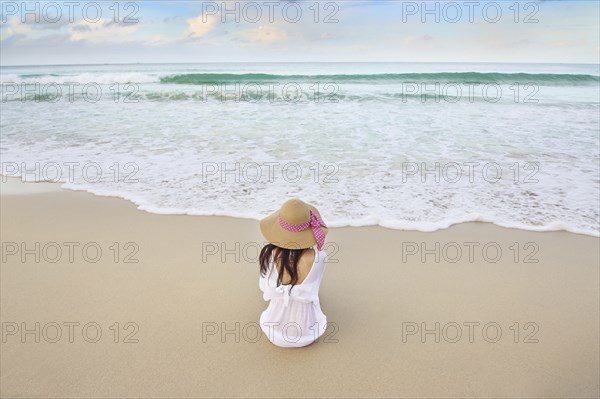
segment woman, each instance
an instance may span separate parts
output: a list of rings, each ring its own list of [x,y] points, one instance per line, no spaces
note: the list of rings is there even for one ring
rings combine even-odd
[[[326,255],[322,248],[328,231],[316,208],[296,199],[291,199],[283,204],[280,210],[262,220],[260,224],[261,232],[269,243],[261,250],[259,287],[263,292],[264,299],[271,302],[260,318],[261,328],[271,342],[279,347],[301,347],[309,345],[323,334],[327,325],[327,320],[321,309],[319,299],[319,288],[325,267]],[[316,245],[317,251],[311,248]]]

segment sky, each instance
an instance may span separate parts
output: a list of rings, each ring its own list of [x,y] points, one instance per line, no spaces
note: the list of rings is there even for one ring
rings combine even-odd
[[[600,2],[596,0],[580,1],[565,0],[559,1],[376,1],[329,0],[283,1],[44,1],[26,2],[1,0],[0,5],[0,65],[25,65],[196,62],[516,62],[539,63],[600,63]]]

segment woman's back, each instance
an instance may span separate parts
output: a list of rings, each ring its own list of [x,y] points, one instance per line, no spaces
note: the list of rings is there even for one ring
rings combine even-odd
[[[301,284],[309,274],[315,260],[316,252],[312,249],[306,249],[302,254],[298,262],[297,267],[297,280],[296,284]],[[282,283],[285,282],[284,284],[291,284],[292,278],[288,272],[284,268],[282,278]],[[277,266],[278,274],[282,274],[281,267]]]
[[[263,293],[263,298],[270,303],[266,310],[261,314],[260,323],[262,330],[273,344],[283,347],[301,347],[311,344],[323,334],[327,325],[327,320],[320,307],[319,289],[326,263],[326,254],[322,250],[328,230],[316,208],[298,199],[292,199],[285,202],[280,209],[260,221],[261,232],[268,242],[261,251],[259,260],[260,266],[259,286]],[[315,245],[318,251],[312,250]]]
[[[259,286],[263,293],[263,297],[266,301],[270,301],[268,308],[261,314],[260,323],[263,331],[270,341],[276,345],[284,347],[299,347],[308,345],[321,336],[326,328],[327,320],[320,307],[319,290],[325,267],[326,255],[324,251],[307,250],[303,253],[298,262],[296,284],[292,286],[290,274],[284,269],[281,280],[282,284],[277,285],[281,267],[277,267],[272,257],[265,275],[260,275]]]

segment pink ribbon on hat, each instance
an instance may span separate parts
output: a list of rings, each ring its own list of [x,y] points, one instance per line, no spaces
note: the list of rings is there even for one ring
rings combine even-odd
[[[292,224],[287,222],[280,217],[279,218],[279,223],[281,227],[288,231],[293,232],[300,232],[312,227],[312,231],[317,243],[318,250],[322,249],[325,239],[325,235],[321,227],[327,227],[318,214],[310,210],[310,220],[307,222],[299,224]]]

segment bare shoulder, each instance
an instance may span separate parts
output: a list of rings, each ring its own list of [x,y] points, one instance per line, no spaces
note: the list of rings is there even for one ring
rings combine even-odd
[[[308,275],[314,263],[315,257],[316,256],[315,251],[311,249],[307,249],[301,254],[298,264],[298,278],[299,276],[298,284],[302,283]]]
[[[309,268],[314,262],[316,254],[315,250],[311,249],[306,249],[302,254],[300,258],[300,261],[305,264],[308,264]]]

